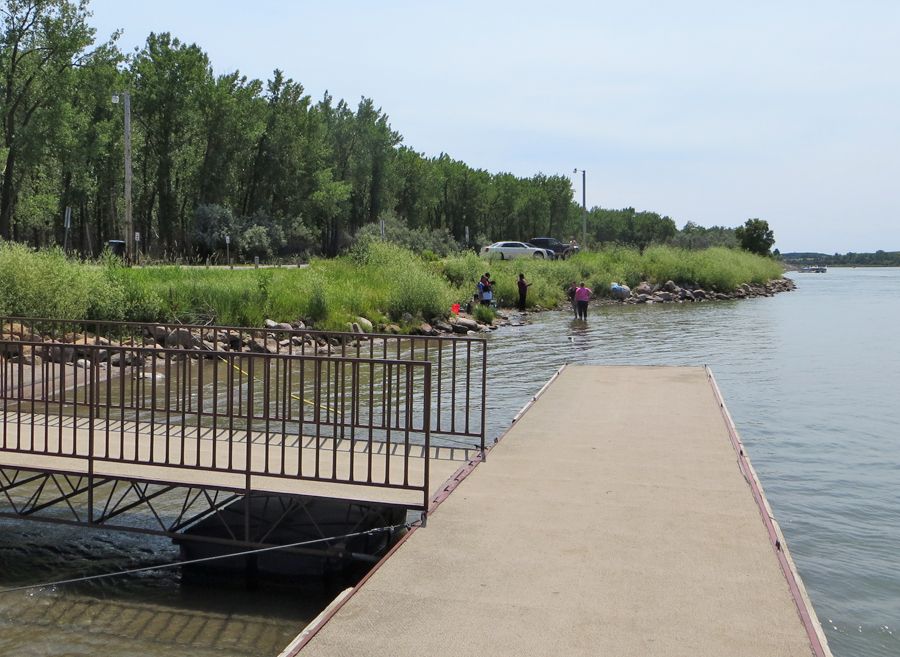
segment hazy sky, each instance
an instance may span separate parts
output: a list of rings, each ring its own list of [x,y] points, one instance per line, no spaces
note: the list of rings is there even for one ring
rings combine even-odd
[[[477,168],[526,176],[538,173],[572,175],[576,199],[581,200],[581,175],[573,176],[573,167],[587,170],[587,206],[630,207],[670,215],[680,228],[687,222],[736,227],[752,216],[768,220],[781,251],[853,252],[900,249],[900,3],[895,0],[744,2],[703,1],[530,2],[374,0],[307,1],[157,0],[140,3],[92,0],[98,40],[121,28],[120,48],[130,53],[152,31],[167,31],[206,50],[217,74],[235,70],[263,80],[280,67],[317,101],[325,91],[354,105],[364,95],[383,108],[407,145],[431,157],[444,152]]]

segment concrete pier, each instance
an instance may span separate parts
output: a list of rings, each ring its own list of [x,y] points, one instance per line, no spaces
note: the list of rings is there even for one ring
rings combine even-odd
[[[830,654],[777,527],[768,516],[768,507],[705,368],[572,366],[565,368],[490,452],[432,511],[426,527],[413,530],[352,593],[338,603],[287,652],[311,657],[488,656],[573,656],[795,657]]]

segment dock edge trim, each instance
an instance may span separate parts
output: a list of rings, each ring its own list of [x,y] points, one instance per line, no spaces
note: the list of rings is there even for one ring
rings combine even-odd
[[[815,657],[833,657],[825,635],[787,546],[786,540],[777,522],[763,490],[762,485],[751,462],[710,367],[704,364],[707,376],[727,428],[730,440],[737,456],[739,467],[750,487],[764,525],[767,530],[772,548],[776,555],[809,640],[811,648]]]

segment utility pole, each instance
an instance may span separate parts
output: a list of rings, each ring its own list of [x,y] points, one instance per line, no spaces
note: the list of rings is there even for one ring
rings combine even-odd
[[[587,216],[586,203],[586,170],[574,168],[573,174],[577,174],[580,170],[582,175],[582,202],[583,210],[582,219],[583,217],[582,226],[582,248],[586,248],[586,220]]]
[[[125,229],[126,262],[133,263],[134,253],[134,231],[132,213],[132,160],[131,137],[131,101],[130,92],[126,91],[112,96],[113,103],[118,103],[120,96],[123,100],[124,110],[124,159]]]

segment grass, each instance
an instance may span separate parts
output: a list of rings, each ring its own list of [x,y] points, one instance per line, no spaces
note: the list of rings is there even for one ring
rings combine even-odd
[[[513,306],[518,298],[516,281],[520,272],[529,280],[528,305],[533,308],[551,308],[563,301],[568,284],[584,281],[599,295],[608,295],[613,280],[634,287],[640,282],[662,283],[670,279],[679,284],[726,292],[743,283],[762,283],[782,276],[778,262],[740,251],[721,248],[693,251],[660,246],[646,249],[644,253],[618,246],[579,255],[564,261],[526,260],[488,262],[471,253],[439,260],[422,258],[400,247],[374,240],[341,258],[313,260],[308,268],[240,270],[170,267],[126,268],[113,256],[89,263],[67,258],[59,249],[36,251],[15,243],[0,243],[0,314],[68,319],[101,319],[147,321],[213,322],[226,325],[260,326],[267,317],[281,322],[301,319],[323,329],[344,329],[360,315],[377,325],[394,322],[407,329],[421,321],[448,316],[451,304],[471,300],[477,281],[488,270],[495,282],[495,298],[501,306]]]

